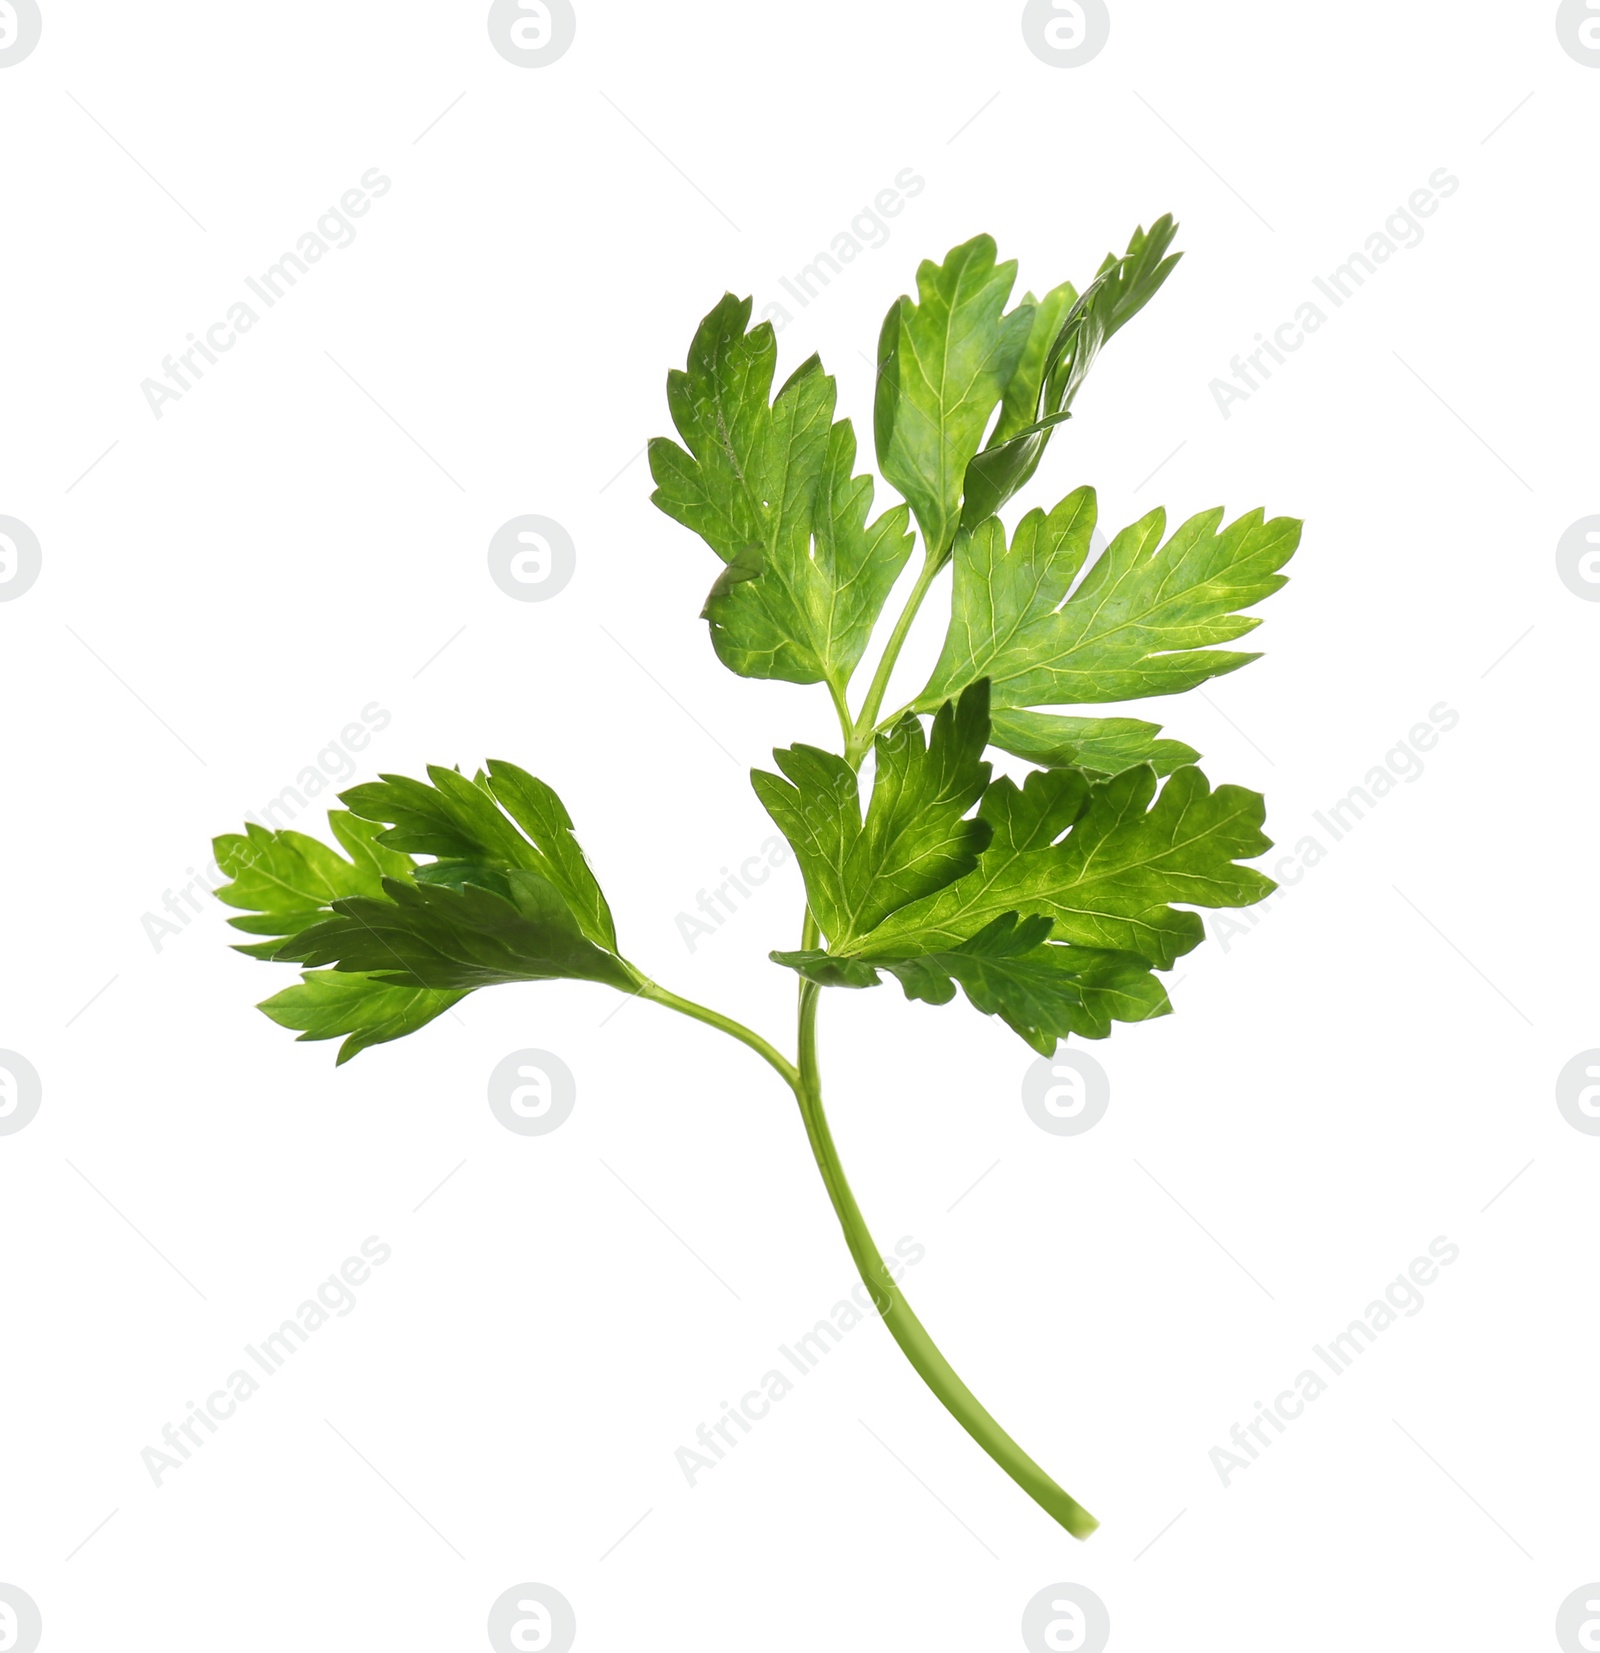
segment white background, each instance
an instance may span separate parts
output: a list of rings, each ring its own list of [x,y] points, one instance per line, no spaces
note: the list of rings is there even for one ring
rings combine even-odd
[[[0,1143],[0,1576],[38,1601],[53,1649],[478,1648],[490,1602],[522,1580],[551,1584],[574,1604],[580,1649],[1019,1648],[1023,1605],[1052,1582],[1085,1584],[1107,1603],[1115,1649],[1545,1648],[1559,1602],[1597,1575],[1593,1193],[1600,1147],[1556,1110],[1556,1073],[1599,1039],[1592,845],[1595,608],[1556,578],[1557,537],[1595,511],[1595,71],[1561,51],[1550,6],[1114,3],[1110,46],[1082,69],[1050,68],[1025,49],[1017,7],[581,3],[576,45],[549,68],[514,68],[491,49],[481,7],[46,4],[39,49],[0,76],[4,305],[0,507],[39,535],[43,574],[0,618],[6,774],[0,1039],[43,1075],[39,1117]],[[332,1045],[298,1045],[251,1007],[292,976],[234,954],[216,903],[156,949],[144,918],[374,701],[391,714],[361,772],[513,758],[562,792],[640,965],[789,1043],[794,981],[764,956],[797,940],[802,890],[792,863],[691,955],[675,916],[772,834],[745,775],[776,744],[837,738],[824,692],[730,677],[696,617],[716,559],[649,503],[644,441],[667,430],[663,378],[725,287],[767,302],[907,166],[927,187],[780,336],[780,373],[819,348],[865,438],[878,320],[924,258],[987,229],[1040,292],[1172,209],[1187,256],[1153,305],[1106,350],[1021,509],[1092,480],[1113,529],[1163,502],[1178,519],[1218,502],[1307,520],[1290,587],[1265,606],[1264,661],[1150,715],[1202,750],[1208,775],[1264,790],[1272,836],[1290,848],[1439,702],[1460,716],[1426,761],[1245,934],[1212,940],[1175,970],[1177,1014],[1094,1047],[1113,1083],[1109,1114],[1085,1136],[1046,1136],[1020,1106],[1030,1052],[998,1023],[877,993],[828,995],[822,1048],[839,1145],[878,1237],[926,1245],[907,1292],[979,1397],[1105,1525],[1086,1546],[1067,1538],[977,1450],[868,1323],[691,1489],[673,1456],[849,1289],[852,1269],[785,1090],[745,1049],[648,1005],[572,984],[489,991],[421,1034],[334,1071]],[[139,1456],[371,1234],[394,1252],[338,1318],[157,1489]],[[1461,1257],[1269,1451],[1225,1488],[1207,1456],[1441,1234]],[[334,251],[158,421],[139,388],[373,166],[393,187]],[[1223,418],[1209,388],[1442,166],[1461,187],[1269,383]],[[578,1076],[577,1110],[553,1135],[512,1136],[485,1105],[487,1073],[520,1046],[556,1051]],[[525,511],[557,518],[578,546],[572,584],[551,602],[513,602],[487,576],[489,535]],[[908,693],[938,645],[930,623],[905,655]]]

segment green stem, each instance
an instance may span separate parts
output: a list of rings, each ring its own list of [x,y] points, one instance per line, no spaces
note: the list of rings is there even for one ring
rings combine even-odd
[[[880,733],[886,732],[914,709],[916,702],[912,701],[903,706],[896,711],[880,719],[876,727],[866,733],[865,740],[868,744]]]
[[[843,1171],[823,1109],[816,1046],[816,1021],[820,989],[803,979],[800,985],[798,1068],[767,1041],[737,1020],[676,994],[641,976],[638,995],[713,1027],[753,1049],[774,1068],[795,1093],[811,1147],[856,1267],[891,1335],[925,1383],[989,1456],[1074,1537],[1087,1538],[1099,1523],[1028,1456],[985,1409],[942,1355],[898,1288],[872,1238]],[[815,920],[807,910],[802,943],[813,946],[819,937]]]
[[[879,711],[895,665],[920,606],[945,561],[940,557],[930,553],[888,640],[873,677],[859,716],[849,733],[846,755],[853,765],[858,765],[871,744]]]
[[[945,1359],[900,1292],[872,1238],[843,1171],[823,1109],[816,1051],[816,1016],[820,990],[813,983],[802,982],[799,1021],[799,1081],[796,1092],[812,1150],[859,1273],[892,1336],[924,1382],[988,1455],[1025,1491],[1075,1538],[1086,1539],[1099,1523],[1030,1458],[983,1407]]]
[[[682,997],[645,978],[641,978],[642,982],[638,995],[720,1030],[752,1049],[772,1066],[793,1090],[799,1085],[799,1074],[795,1066],[762,1037],[738,1021],[712,1009]]]
[[[941,1353],[902,1295],[872,1238],[846,1178],[823,1109],[816,1040],[819,988],[802,977],[799,987],[798,1066],[789,1062],[768,1042],[736,1020],[673,993],[637,973],[640,995],[724,1032],[759,1053],[795,1092],[812,1151],[858,1272],[891,1335],[925,1383],[986,1453],[1074,1538],[1087,1538],[1099,1523],[1026,1454],[975,1397]],[[852,724],[843,692],[828,684],[846,741],[845,760],[858,769],[876,733],[878,715],[892,673],[917,612],[945,559],[929,555],[880,659],[858,719]],[[803,925],[802,949],[814,948],[820,940],[819,926],[808,905]]]
[[[847,697],[844,688],[830,678],[827,682],[827,687],[838,718],[842,734],[847,745],[851,740],[854,730],[854,724],[849,710]]]

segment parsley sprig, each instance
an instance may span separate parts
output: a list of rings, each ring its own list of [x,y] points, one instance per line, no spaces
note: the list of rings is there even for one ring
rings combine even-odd
[[[738,676],[825,685],[839,718],[840,751],[791,745],[752,784],[795,853],[807,894],[799,948],[770,954],[799,979],[795,1058],[734,1019],[669,991],[624,956],[607,902],[554,790],[516,765],[497,760],[473,777],[435,766],[425,781],[390,775],[349,790],[328,820],[339,850],[301,833],[253,827],[215,841],[246,954],[305,966],[302,978],[260,1007],[305,1040],[342,1039],[338,1061],[420,1029],[472,991],[502,983],[576,978],[639,996],[709,1025],[755,1050],[789,1086],[851,1254],[885,1324],[924,1381],[987,1453],[1072,1535],[1086,1538],[1097,1522],[1003,1431],[953,1371],[909,1306],[869,1232],[840,1163],[823,1107],[816,1029],[824,989],[898,982],[907,998],[941,1006],[960,994],[1042,1052],[1171,1010],[1161,976],[1204,938],[1196,907],[1245,907],[1274,887],[1248,863],[1268,849],[1259,794],[1206,780],[1193,749],[1140,719],[1056,711],[1181,692],[1257,658],[1228,648],[1260,623],[1245,611],[1281,587],[1301,526],[1292,519],[1202,511],[1170,532],[1160,509],[1116,533],[1096,555],[1097,496],[1085,486],[1005,527],[998,513],[1032,478],[1104,345],[1153,297],[1177,262],[1169,216],[1108,257],[1081,295],[1067,282],[1008,308],[1017,272],[982,235],[919,267],[916,293],[892,304],[880,335],[873,432],[879,471],[903,501],[877,510],[850,420],[836,418],[836,385],[813,355],[774,391],[775,332],[730,293],[705,316],[666,391],[677,438],[650,442],[655,504],[702,538],[723,564],[702,610],[716,654]],[[882,711],[903,646],[940,571],[953,563],[951,613],[931,677],[897,712]],[[854,710],[850,693],[887,602],[920,543],[922,561]],[[1035,765],[1022,784],[991,775],[990,747]]]

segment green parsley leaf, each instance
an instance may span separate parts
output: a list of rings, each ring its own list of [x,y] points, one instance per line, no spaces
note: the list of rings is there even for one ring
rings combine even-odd
[[[1108,254],[1095,278],[1080,300],[1069,285],[1055,289],[1038,308],[1026,350],[1006,396],[1002,416],[984,449],[973,458],[965,477],[962,525],[971,528],[1001,508],[1035,473],[1055,425],[1068,419],[1074,398],[1103,344],[1152,298],[1182,255],[1164,256],[1178,228],[1168,214],[1146,230],[1137,228],[1124,255]]]
[[[895,506],[868,525],[866,519],[874,491],[870,477],[852,475],[857,443],[849,420],[833,424],[810,506],[808,545],[803,531],[797,542],[770,552],[754,547],[739,555],[714,585],[703,610],[719,658],[739,675],[807,683],[826,681],[841,697],[866,648],[873,626],[914,545],[906,506]],[[831,408],[833,381],[825,378]]]
[[[987,686],[980,682],[938,710],[926,743],[919,718],[909,714],[877,738],[874,785],[863,823],[856,774],[844,758],[803,744],[773,753],[786,779],[760,770],[752,774],[755,791],[796,851],[814,917],[836,952],[899,908],[972,869],[990,834],[986,823],[964,818],[983,793],[991,768],[981,757],[988,735]]]
[[[1297,547],[1301,523],[1252,511],[1223,529],[1221,508],[1190,518],[1162,545],[1166,514],[1159,508],[1117,535],[1067,595],[1088,554],[1096,513],[1095,492],[1086,486],[1065,497],[1048,515],[1037,509],[1024,516],[1008,549],[1002,524],[993,517],[957,537],[952,620],[939,661],[915,705],[929,710],[979,677],[989,676],[995,709],[1115,701],[1180,692],[1259,657],[1211,647],[1245,635],[1261,622],[1237,611],[1260,601],[1287,583],[1278,572]]]
[[[283,943],[276,957],[367,975],[380,983],[454,993],[519,981],[577,979],[601,982],[631,993],[639,984],[637,976],[614,954],[586,938],[575,915],[553,883],[536,874],[515,869],[506,875],[510,898],[473,885],[454,887],[385,880],[382,898],[356,897],[334,901],[332,916]]]
[[[878,968],[858,960],[837,957],[824,949],[803,949],[791,951],[773,951],[768,955],[772,961],[794,970],[808,980],[822,986],[862,989],[880,985]]]
[[[1070,405],[1103,345],[1152,299],[1183,254],[1167,254],[1178,227],[1168,213],[1145,230],[1137,227],[1123,256],[1108,253],[1094,279],[1069,315],[1049,368],[1046,402],[1058,407]]]
[[[573,832],[571,820],[555,791],[524,770],[502,760],[491,760],[487,773],[469,781],[457,771],[431,765],[428,770],[431,784],[389,774],[340,795],[358,817],[388,826],[375,837],[381,847],[439,857],[436,866],[417,869],[416,881],[457,887],[472,884],[498,891],[505,900],[511,898],[506,876],[515,869],[535,874],[554,888],[572,912],[583,934],[598,947],[615,952],[616,936],[611,912]]]
[[[686,369],[669,371],[667,393],[672,419],[689,452],[664,437],[651,440],[648,458],[658,489],[651,499],[660,509],[701,535],[726,563],[765,538],[762,515],[773,508],[757,479],[758,460],[773,424],[768,400],[776,364],[776,340],[769,322],[746,331],[752,302],[727,293],[701,322],[689,349]]]
[[[1000,414],[983,452],[991,453],[1033,426],[1045,411],[1043,404],[1048,376],[1058,353],[1056,347],[1065,320],[1079,298],[1071,282],[1065,282],[1048,292],[1041,301],[1030,292],[1025,293],[1020,307],[1033,309],[1029,333],[1002,400]]]
[[[230,922],[249,933],[277,938],[238,949],[260,958],[335,967],[312,972],[261,1006],[271,1018],[313,1040],[346,1036],[339,1060],[424,1026],[474,988],[504,982],[576,977],[635,991],[640,979],[618,956],[611,914],[558,797],[546,784],[514,765],[497,760],[471,782],[454,770],[431,768],[429,784],[393,774],[344,794],[353,812],[330,811],[330,825],[351,859],[304,834],[260,829],[216,839],[218,862],[233,880],[216,893],[228,904],[253,910]],[[438,857],[418,865],[412,854]]]
[[[930,556],[947,558],[960,514],[965,475],[1030,340],[1035,309],[1026,305],[1002,315],[1016,275],[1015,261],[996,265],[993,238],[982,234],[950,251],[941,265],[925,260],[917,270],[918,303],[904,295],[890,308],[880,333],[874,428],[879,469],[912,506]]]
[[[1137,956],[1164,970],[1204,939],[1199,915],[1170,905],[1223,907],[1253,905],[1276,887],[1263,873],[1236,863],[1262,854],[1272,846],[1261,830],[1265,810],[1260,795],[1232,785],[1212,789],[1198,768],[1179,768],[1160,789],[1154,770],[1141,765],[1092,786],[1074,770],[1035,771],[1021,789],[1003,777],[987,790],[979,814],[992,827],[993,840],[971,873],[890,915],[877,929],[842,950],[869,963],[955,949],[1005,913],[1050,917],[1056,939]]]
[[[301,982],[282,991],[262,1003],[258,1008],[281,1026],[299,1031],[302,1042],[344,1037],[335,1063],[341,1065],[370,1046],[407,1036],[445,1012],[465,996],[463,992],[440,992],[386,984],[368,976],[325,970],[304,975]]]
[[[272,831],[250,822],[244,834],[223,834],[212,841],[217,864],[231,881],[215,890],[216,897],[226,905],[247,910],[249,916],[230,918],[230,924],[245,933],[280,938],[291,936],[326,917],[333,900],[344,896],[380,894],[383,877],[408,875],[414,866],[409,856],[398,854],[376,842],[378,827],[342,811],[329,811],[329,825],[350,855],[349,861],[315,838],[293,831]],[[237,946],[236,950],[260,958],[276,957],[277,941]]]
[[[727,295],[700,325],[684,371],[669,374],[669,406],[688,451],[661,437],[649,447],[657,507],[703,536],[728,566],[711,589],[704,611],[719,658],[739,675],[804,683],[827,682],[841,698],[912,545],[907,507],[895,506],[867,525],[874,488],[870,477],[853,475],[857,442],[849,420],[833,422],[837,388],[814,355],[801,365],[768,407],[777,351],[769,322],[745,332],[752,302]]]
[[[1170,1000],[1146,961],[1133,955],[1047,941],[1052,921],[1037,917],[1020,921],[1007,913],[956,949],[886,965],[901,981],[906,996],[938,1005],[949,1002],[958,983],[974,1008],[987,1015],[997,1015],[1039,1053],[1049,1055],[1069,1035],[1098,1039],[1109,1036],[1112,1021],[1138,1022],[1171,1012]]]
[[[1073,1031],[1095,1039],[1108,1034],[1111,1020],[1142,1020],[1171,1008],[1146,959],[1104,947],[1063,946],[1048,940],[1052,918],[998,914],[972,932],[928,945],[914,925],[903,947],[873,945],[900,915],[918,912],[942,890],[959,889],[995,856],[1011,859],[1046,848],[1078,819],[1091,799],[1091,781],[1077,770],[1045,771],[1021,792],[1006,780],[985,788],[990,767],[980,759],[989,733],[983,682],[939,709],[926,747],[916,717],[903,718],[878,744],[874,787],[863,824],[854,773],[842,757],[801,746],[775,754],[787,780],[757,771],[755,789],[796,850],[812,911],[830,947],[770,955],[819,985],[864,988],[878,984],[880,968],[898,977],[908,997],[946,1004],[959,984],[976,1009],[999,1016],[1042,1052]],[[980,795],[989,800],[976,821],[965,817]]]
[[[1047,941],[1053,922],[1041,916],[1021,920],[1009,913],[993,921],[969,941],[945,951],[871,963],[815,951],[771,954],[774,960],[823,985],[874,986],[881,967],[899,979],[906,997],[941,1006],[951,1001],[958,983],[975,1009],[999,1017],[1040,1054],[1051,1054],[1068,1035],[1099,1039],[1109,1036],[1112,1021],[1135,1022],[1170,1013],[1170,1001],[1146,960],[1127,954]]]
[[[293,831],[271,831],[251,823],[244,835],[221,835],[214,842],[217,863],[232,881],[215,892],[225,904],[250,910],[229,923],[246,933],[279,938],[237,947],[237,951],[266,960],[280,959],[286,941],[333,917],[333,902],[353,897],[381,898],[385,878],[406,878],[416,870],[411,858],[379,843],[380,826],[343,811],[329,811],[330,828],[351,859],[345,860],[321,841]],[[327,973],[307,977],[264,1002],[259,1008],[281,1025],[302,1030],[304,1040],[348,1036],[337,1058],[341,1064],[367,1047],[411,1033],[451,1007],[460,996],[377,983],[368,977]]]
[[[1200,754],[1182,741],[1159,738],[1161,725],[1130,718],[1093,718],[1058,716],[1034,711],[1002,710],[992,714],[990,743],[1007,752],[1043,767],[1080,769],[1099,776],[1108,776],[1142,763],[1149,763],[1160,777],[1197,760]]]

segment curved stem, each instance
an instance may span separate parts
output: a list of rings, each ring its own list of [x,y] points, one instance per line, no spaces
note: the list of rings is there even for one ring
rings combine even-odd
[[[850,713],[845,691],[830,678],[827,682],[828,691],[836,713],[844,740],[848,745],[854,732],[854,723]]]
[[[823,1108],[815,1035],[820,988],[802,977],[799,986],[798,1065],[792,1064],[767,1041],[734,1019],[679,996],[635,972],[639,995],[722,1031],[757,1052],[795,1092],[812,1151],[857,1270],[888,1330],[923,1381],[987,1454],[1074,1538],[1087,1538],[1099,1523],[1031,1459],[978,1401],[939,1350],[906,1301],[875,1244],[845,1176]],[[891,674],[921,604],[944,561],[929,555],[887,643],[858,718],[852,724],[844,694],[828,684],[846,741],[845,759],[858,769],[877,732],[877,719]],[[819,925],[808,905],[803,924],[802,949],[814,948],[820,939]]]
[[[641,978],[642,984],[637,995],[718,1029],[752,1049],[771,1065],[792,1089],[798,1090],[800,1076],[795,1066],[766,1040],[738,1021],[719,1012],[678,995],[645,978]]]
[[[871,743],[879,711],[895,665],[920,606],[943,564],[940,558],[931,554],[925,558],[923,568],[886,644],[870,685],[859,716],[849,734],[846,757],[857,766]]]
[[[1075,1538],[1087,1538],[1099,1523],[1030,1458],[983,1407],[945,1359],[900,1292],[872,1238],[844,1174],[823,1109],[816,1051],[816,1020],[819,990],[813,983],[802,982],[799,1021],[799,1082],[797,1094],[811,1147],[856,1266],[887,1327],[918,1374],[962,1426],[1006,1473]]]

